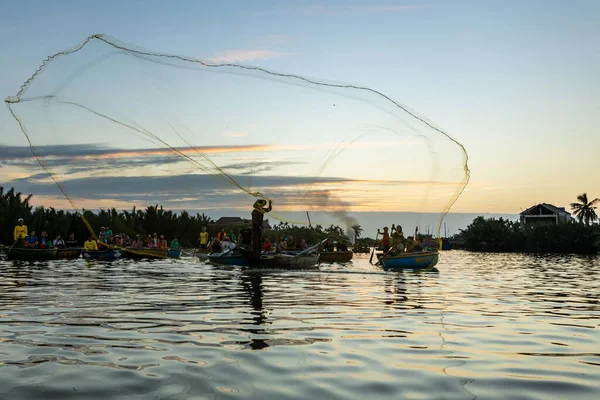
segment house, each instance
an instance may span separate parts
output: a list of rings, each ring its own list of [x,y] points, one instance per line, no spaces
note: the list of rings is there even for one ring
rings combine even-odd
[[[235,226],[242,225],[246,222],[250,222],[247,220],[245,220],[240,217],[221,217],[216,221],[216,225],[221,226]]]
[[[520,223],[524,225],[543,222],[556,224],[564,222],[569,222],[573,220],[570,213],[566,211],[564,207],[557,207],[553,205],[545,203],[540,203],[525,210],[520,213]]]
[[[251,220],[247,219],[243,219],[240,217],[222,217],[217,220],[215,224],[222,227],[238,227],[243,225],[247,223],[251,225]],[[263,224],[263,229],[271,229],[271,227],[268,219],[264,219]]]

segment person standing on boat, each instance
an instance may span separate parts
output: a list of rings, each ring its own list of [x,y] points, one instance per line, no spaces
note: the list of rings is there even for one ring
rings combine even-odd
[[[28,236],[28,232],[27,227],[24,223],[23,218],[19,218],[17,224],[14,228],[14,237],[15,245],[18,247],[23,247],[24,243],[24,239]]]
[[[382,241],[383,251],[385,252],[389,251],[390,247],[390,236],[388,231],[388,227],[384,227],[383,230],[384,228],[383,234],[378,228],[377,234],[382,234]]]
[[[270,199],[268,207],[264,207],[267,205],[267,201],[263,199],[260,199],[255,202],[253,206],[253,210],[251,214],[252,220],[252,248],[254,252],[259,253],[261,252],[261,247],[262,243],[264,214],[270,212],[272,209],[272,202]]]
[[[404,244],[406,241],[403,234],[402,227],[399,225],[396,226],[392,225],[392,232],[391,237],[392,247],[394,247],[396,252],[397,251],[401,253],[404,252]]]
[[[202,250],[206,250],[208,245],[208,234],[206,231],[206,227],[202,227],[202,232],[201,230],[199,238],[200,244],[200,249]]]

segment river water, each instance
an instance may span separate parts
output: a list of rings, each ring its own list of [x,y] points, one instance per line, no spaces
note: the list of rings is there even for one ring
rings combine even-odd
[[[0,261],[0,399],[89,399],[126,397],[130,399],[475,399],[600,399],[600,258],[576,256],[539,256],[512,254],[482,254],[452,251],[443,253],[436,273],[385,272],[369,264],[368,255],[357,256],[351,265],[322,265],[318,271],[249,271],[206,264],[190,257],[177,260],[98,262],[82,260],[32,263]]]

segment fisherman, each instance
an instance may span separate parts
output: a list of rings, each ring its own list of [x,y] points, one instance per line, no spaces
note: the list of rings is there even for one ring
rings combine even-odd
[[[388,252],[390,248],[390,236],[388,231],[388,227],[384,227],[383,230],[384,228],[383,234],[378,228],[377,234],[382,234],[382,242],[383,250],[384,252]]]
[[[201,230],[199,238],[200,244],[200,248],[201,250],[205,250],[207,249],[208,241],[208,234],[206,231],[206,227],[202,227],[202,232]]]
[[[23,247],[24,245],[24,239],[28,236],[28,232],[27,227],[24,223],[23,218],[19,218],[18,220],[18,224],[14,227],[14,236],[15,246],[19,247]]]
[[[259,253],[261,252],[261,246],[263,242],[262,238],[263,230],[263,226],[264,214],[270,212],[272,209],[273,202],[270,199],[268,207],[264,207],[267,205],[267,201],[263,199],[257,199],[253,206],[253,211],[251,212],[252,220],[252,247],[254,252]]]

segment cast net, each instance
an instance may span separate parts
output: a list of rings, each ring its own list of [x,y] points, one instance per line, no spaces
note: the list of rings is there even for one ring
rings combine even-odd
[[[469,179],[466,149],[454,138],[423,117],[379,91],[366,87],[326,81],[233,63],[217,63],[145,50],[102,35],[94,35],[72,48],[49,57],[23,86],[16,96],[5,100],[29,141],[34,156],[48,174],[29,177],[42,185],[54,181],[74,209],[109,207],[123,209],[157,203],[168,209],[249,215],[256,197],[274,200],[274,208],[267,218],[289,224],[308,224],[307,210],[313,225],[337,221],[351,234],[350,226],[357,222],[352,215],[362,212],[407,212],[403,230],[411,232],[415,226],[429,225],[434,236],[439,237],[443,219],[463,190]]]

